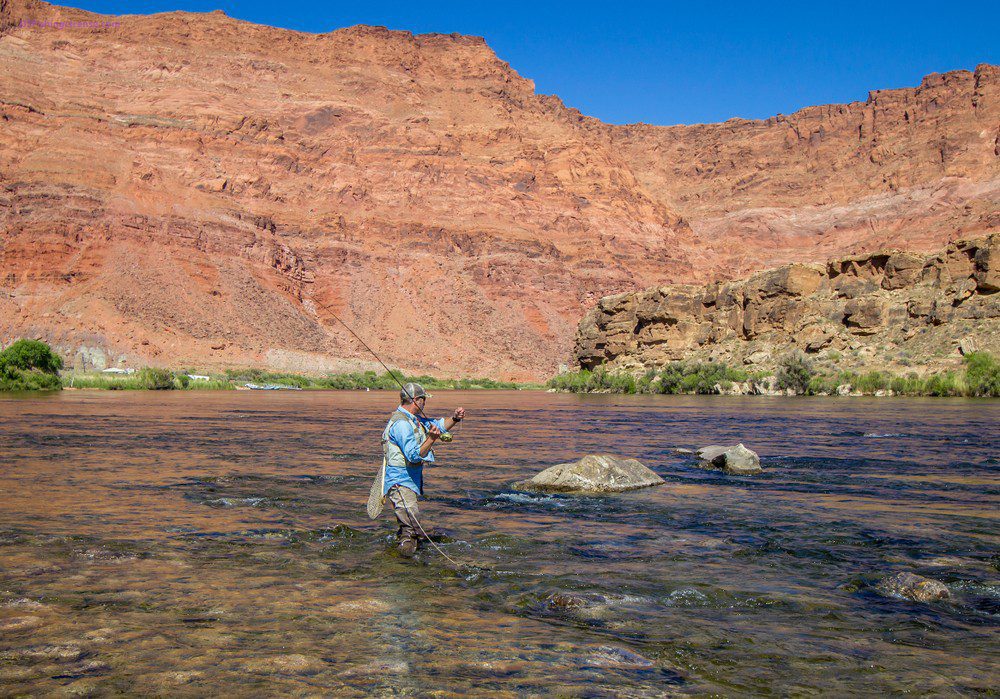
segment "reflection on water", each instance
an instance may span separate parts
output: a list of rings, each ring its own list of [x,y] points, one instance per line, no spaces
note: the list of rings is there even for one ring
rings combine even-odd
[[[371,478],[380,459],[378,437],[394,402],[392,393],[65,393],[54,397],[0,398],[0,693],[317,694],[455,694],[631,696],[719,693],[968,693],[990,691],[1000,683],[996,635],[1000,620],[997,432],[1000,403],[970,401],[569,396],[538,393],[440,393],[429,406],[443,413],[462,403],[471,414],[428,477],[430,500],[421,508],[427,521],[451,534],[440,544],[452,558],[476,565],[456,570],[430,550],[407,562],[391,552],[389,519],[371,523],[363,511]],[[592,451],[637,457],[668,480],[662,487],[607,498],[514,494],[508,484]],[[739,441],[759,452],[767,471],[756,478],[736,478],[698,469],[673,449]],[[952,601],[922,604],[881,597],[873,588],[881,576],[913,571],[947,583]]]

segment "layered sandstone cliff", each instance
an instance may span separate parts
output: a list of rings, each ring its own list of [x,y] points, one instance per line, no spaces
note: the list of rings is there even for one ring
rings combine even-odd
[[[97,15],[32,0],[0,0],[0,342],[24,335],[48,339],[75,361],[210,367],[254,365],[296,370],[346,369],[371,360],[333,317],[349,322],[390,362],[413,371],[523,379],[546,377],[568,356],[578,318],[602,295],[669,282],[692,281],[892,245],[919,251],[1000,226],[1000,69],[991,65],[929,78],[917,89],[873,93],[865,103],[811,108],[788,117],[687,127],[608,127],[540,94],[476,37],[413,34],[360,26],[317,35],[253,25],[215,13],[116,17],[117,26],[54,29],[32,23],[101,19]]]
[[[1000,233],[989,237],[952,243],[940,252],[927,256],[895,249],[831,260],[825,265],[792,264],[757,274],[747,279],[698,286],[674,285],[605,297],[584,318],[578,329],[575,356],[579,367],[642,372],[678,360],[709,360],[770,370],[792,350],[835,358],[842,368],[908,371],[915,369],[937,370],[958,364],[961,352],[1000,349]]]

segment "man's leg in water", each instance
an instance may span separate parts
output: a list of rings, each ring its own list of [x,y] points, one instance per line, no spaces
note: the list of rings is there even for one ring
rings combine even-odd
[[[414,554],[418,547],[418,521],[419,514],[417,502],[417,494],[408,488],[396,484],[388,491],[388,497],[393,506],[395,515],[399,524],[397,535],[400,552],[404,555],[410,556]]]

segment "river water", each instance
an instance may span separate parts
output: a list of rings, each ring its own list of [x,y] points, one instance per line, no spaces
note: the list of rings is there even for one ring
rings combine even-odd
[[[539,392],[442,392],[428,402],[432,416],[463,405],[470,414],[451,444],[441,445],[422,508],[425,524],[448,532],[440,547],[463,566],[457,569],[430,548],[408,562],[392,552],[389,516],[371,523],[363,508],[380,455],[379,434],[396,400],[384,392],[64,392],[60,395],[0,398],[0,694],[323,695],[669,696],[695,694],[976,694],[1000,686],[1000,462],[997,455],[1000,401],[555,395]],[[593,451],[636,457],[665,477],[667,485],[621,495],[592,497],[522,495],[509,483]],[[674,448],[741,442],[760,454],[765,474],[733,478],[699,468]],[[953,599],[929,604],[883,597],[873,587],[880,577],[907,570],[945,582]]]

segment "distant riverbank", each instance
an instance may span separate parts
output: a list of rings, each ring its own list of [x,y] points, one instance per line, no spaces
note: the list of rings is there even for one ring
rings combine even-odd
[[[203,372],[193,369],[174,370],[156,367],[132,368],[115,367],[98,372],[64,372],[63,361],[46,343],[37,340],[19,339],[0,352],[0,392],[58,391],[62,389],[135,390],[396,390],[402,382],[416,382],[431,390],[514,390],[542,387],[536,384],[520,384],[484,378],[443,379],[425,375],[409,376],[371,371],[339,374],[313,375],[271,372],[253,368],[227,370],[222,373]]]
[[[146,368],[127,373],[65,373],[60,377],[62,387],[68,389],[125,390],[237,390],[248,389],[271,390],[398,390],[399,384],[387,373],[377,373],[373,371],[315,376],[290,373],[269,372],[258,369],[228,370],[221,373],[204,373],[194,370],[173,371],[159,368]],[[398,373],[397,378],[404,383],[411,381],[419,383],[429,390],[513,390],[540,386],[498,381],[486,378],[441,379],[429,376],[405,376]]]
[[[965,356],[962,370],[920,375],[913,373],[902,376],[883,371],[856,372],[852,371],[820,371],[803,355],[791,354],[782,359],[775,373],[752,372],[715,362],[673,362],[658,371],[653,370],[637,375],[622,371],[612,372],[601,368],[563,373],[550,380],[547,385],[552,390],[577,393],[751,395],[878,396],[905,396],[1000,397],[1000,362],[988,352],[974,352]]]

